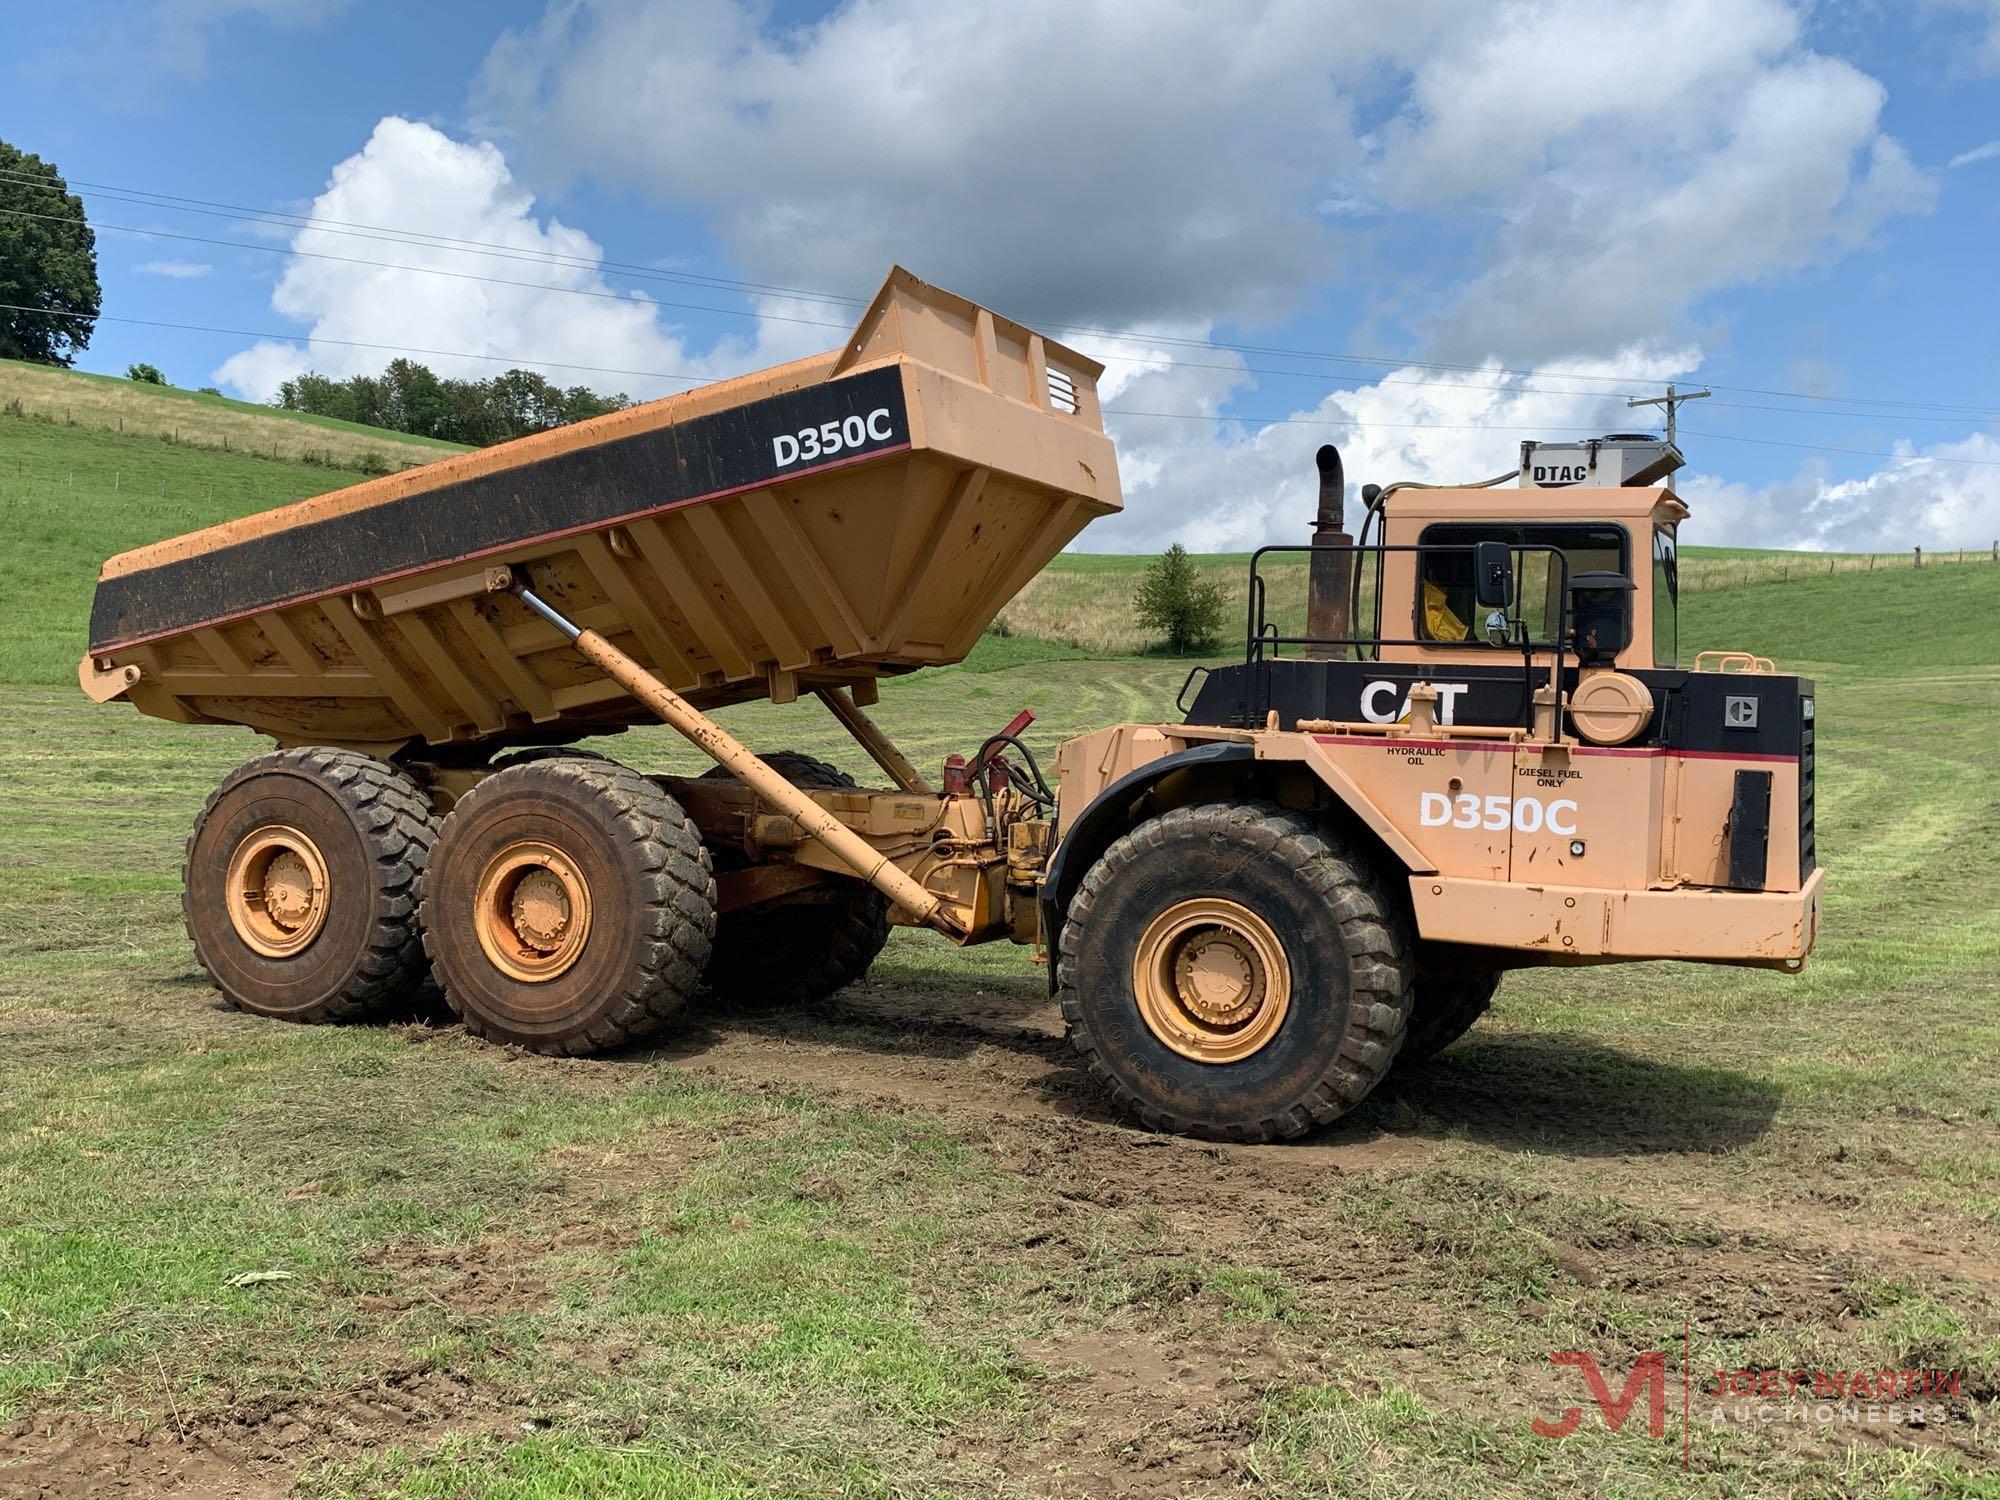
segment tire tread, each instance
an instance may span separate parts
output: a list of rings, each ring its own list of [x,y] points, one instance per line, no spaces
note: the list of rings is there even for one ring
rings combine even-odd
[[[1112,844],[1084,877],[1067,911],[1058,942],[1058,994],[1069,1037],[1094,1078],[1130,1113],[1155,1130],[1251,1144],[1287,1139],[1332,1122],[1360,1103],[1387,1075],[1401,1046],[1411,1007],[1411,946],[1393,907],[1383,899],[1365,860],[1339,842],[1335,833],[1300,814],[1264,802],[1197,803],[1150,818]],[[1348,953],[1352,990],[1346,1032],[1326,1071],[1303,1100],[1255,1121],[1215,1126],[1160,1110],[1131,1093],[1102,1061],[1101,1045],[1088,1028],[1077,986],[1078,948],[1093,919],[1092,907],[1110,885],[1181,837],[1228,838],[1287,868],[1302,887],[1321,896],[1337,923]]]
[[[593,755],[530,755],[478,783],[457,805],[464,808],[512,791],[528,776],[570,783],[611,808],[618,835],[648,894],[643,904],[651,922],[644,961],[627,967],[617,994],[590,1025],[565,1035],[524,1043],[495,1031],[458,1000],[438,973],[446,1001],[472,1035],[553,1055],[582,1055],[610,1048],[654,1032],[687,1001],[707,957],[715,926],[715,888],[709,857],[697,830],[681,805],[647,777],[618,763]],[[425,951],[437,958],[430,921],[423,919]]]
[[[227,777],[208,797],[185,844],[182,868],[183,920],[201,969],[222,994],[229,993],[202,948],[193,913],[191,876],[197,838],[220,800],[247,779],[275,772],[299,774],[318,784],[341,802],[360,835],[374,874],[380,908],[363,953],[343,989],[297,1020],[312,1022],[358,1021],[380,1016],[428,976],[428,965],[415,919],[418,891],[439,824],[429,801],[410,774],[394,764],[351,750],[308,746],[271,753],[248,762]]]

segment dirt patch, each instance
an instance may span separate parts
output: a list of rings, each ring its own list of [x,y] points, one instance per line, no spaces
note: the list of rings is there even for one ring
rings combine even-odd
[[[288,1495],[301,1468],[315,1458],[369,1451],[389,1444],[426,1448],[447,1436],[519,1432],[530,1414],[508,1393],[485,1388],[449,1372],[400,1368],[338,1393],[257,1397],[221,1409],[170,1416],[139,1426],[81,1414],[25,1418],[0,1431],[0,1496],[75,1500],[160,1494],[251,1500]]]
[[[944,1445],[941,1457],[981,1459],[1038,1493],[1064,1500],[1111,1500],[1115,1497],[1194,1497],[1236,1490],[1242,1485],[1241,1454],[1255,1432],[1263,1392],[1283,1376],[1303,1376],[1267,1339],[1184,1339],[1156,1330],[1080,1331],[1021,1348],[1022,1357],[1047,1372],[1056,1414],[1043,1440],[1026,1449],[963,1441]]]
[[[777,1085],[946,1116],[1002,1172],[1032,1186],[1009,1225],[1015,1245],[986,1248],[1031,1259],[1048,1274],[1029,1294],[1060,1299],[1076,1270],[1108,1243],[1125,1245],[1128,1268],[1150,1258],[1245,1271],[1283,1289],[1298,1320],[1257,1323],[1263,1343],[1245,1344],[1197,1273],[1143,1288],[1123,1333],[1090,1332],[1023,1352],[1055,1373],[1051,1435],[1027,1452],[994,1456],[1012,1477],[1048,1494],[1199,1494],[1237,1487],[1263,1384],[1315,1378],[1329,1329],[1375,1373],[1467,1417],[1511,1428],[1575,1402],[1572,1377],[1546,1361],[1554,1347],[1597,1346],[1610,1366],[1639,1352],[1597,1307],[1660,1324],[1655,1344],[1675,1343],[1684,1315],[1711,1348],[1768,1351],[1774,1361],[1865,1355],[1869,1319],[1853,1288],[1877,1276],[1919,1277],[1981,1325],[1994,1321],[1992,1238],[1967,1224],[1947,1241],[1873,1226],[1840,1202],[1813,1204],[1808,1183],[1769,1173],[1773,1202],[1739,1201],[1735,1178],[1705,1197],[1699,1179],[1727,1172],[1728,1141],[1757,1139],[1769,1126],[1762,1097],[1721,1096],[1709,1124],[1676,1150],[1670,1121],[1638,1117],[1618,1102],[1533,1112],[1543,1127],[1597,1136],[1596,1160],[1566,1159],[1547,1187],[1509,1186],[1484,1170],[1485,1148],[1516,1144],[1523,1099],[1442,1079],[1410,1086],[1431,1118],[1406,1135],[1378,1116],[1289,1145],[1247,1148],[1185,1141],[1130,1129],[1110,1113],[1070,1057],[1055,1013],[1037,997],[990,997],[938,1019],[908,992],[868,988],[821,1015],[791,1014],[693,1029],[646,1055],[655,1063],[754,1086]],[[1830,1459],[1852,1444],[1984,1451],[1968,1409],[1940,1427],[1744,1430],[1730,1440]],[[1547,1088],[1574,1101],[1577,1081],[1559,1073]],[[1467,1344],[1485,1344],[1490,1353],[1468,1363]],[[1352,1362],[1324,1378],[1352,1382]]]

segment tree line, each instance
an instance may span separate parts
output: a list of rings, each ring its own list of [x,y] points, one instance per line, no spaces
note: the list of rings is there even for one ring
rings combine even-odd
[[[626,394],[601,395],[583,386],[561,388],[537,373],[515,368],[485,380],[441,377],[419,362],[401,358],[391,361],[380,375],[358,375],[342,380],[311,372],[282,383],[276,404],[281,408],[472,446],[486,446],[622,409],[632,404]]]

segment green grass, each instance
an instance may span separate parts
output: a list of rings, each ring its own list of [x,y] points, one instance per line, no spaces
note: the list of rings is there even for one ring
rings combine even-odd
[[[1803,553],[1752,549],[1688,548],[1681,554],[1680,577],[1685,610],[1699,621],[1705,600],[1747,592],[1780,584],[1807,590],[1781,611],[1806,639],[1808,659],[1819,646],[1809,638],[1822,622],[1844,631],[1878,627],[1905,607],[1895,579],[1916,571],[1909,555]],[[1102,654],[1137,654],[1159,646],[1133,614],[1133,594],[1150,557],[1075,553],[1058,557],[1000,613],[1001,629]],[[1307,569],[1304,554],[1277,552],[1260,560],[1268,620],[1289,636],[1304,632]],[[1197,575],[1221,589],[1225,602],[1221,640],[1227,655],[1237,653],[1244,635],[1250,554],[1205,554],[1194,559]],[[2000,573],[1983,552],[1952,553],[1931,560],[1922,571],[1928,580],[1947,575],[1959,578],[1964,595],[1949,595],[1953,607],[1965,600],[1973,609]],[[1976,661],[1993,659],[1978,652],[1993,639],[1989,611],[1979,611],[1974,639],[1956,654]],[[1365,572],[1360,615],[1372,617],[1372,574]],[[1864,601],[1886,588],[1883,606],[1871,611]]]
[[[138,399],[189,403],[200,409],[232,412],[274,422],[299,423],[363,437],[449,452],[463,451],[462,445],[406,433],[395,432],[329,417],[283,409],[173,385],[138,384],[119,377],[72,370],[59,370],[28,362],[0,359],[0,390],[8,389],[4,382],[25,376],[46,377],[103,393],[128,393]]]
[[[123,550],[363,480],[361,472],[306,465],[0,414],[0,518],[9,540],[0,553],[0,583],[9,605],[0,624],[0,682],[71,684],[88,639],[87,621],[98,568],[105,558]]]
[[[121,435],[166,438],[176,443],[268,457],[297,459],[308,456],[329,466],[371,467],[379,472],[405,467],[466,450],[460,445],[311,414],[289,411],[202,392],[0,359],[0,412]]]
[[[435,1020],[330,1029],[276,1026],[222,1008],[194,968],[178,919],[180,841],[207,790],[261,745],[249,732],[170,725],[87,703],[68,683],[97,556],[339,479],[328,472],[0,418],[0,493],[13,534],[1,697],[13,740],[0,774],[0,1488],[131,1475],[136,1494],[221,1453],[191,1484],[344,1496],[1217,1494],[1408,1496],[1994,1494],[2000,1326],[2000,795],[1990,774],[2000,679],[1984,568],[1853,570],[1691,593],[1684,641],[1762,651],[1819,679],[1821,848],[1830,874],[1821,947],[1803,976],[1658,964],[1511,975],[1490,1018],[1437,1061],[1298,1148],[1231,1150],[1146,1136],[1113,1122],[1059,1040],[1042,969],[1005,944],[963,952],[899,931],[866,985],[821,1012],[729,1017],[697,1006],[657,1041],[601,1060],[550,1061],[479,1044]],[[1606,1431],[1551,1351],[1590,1349],[1618,1376],[1642,1349],[1678,1351],[1686,1319],[1694,1369],[1966,1367],[1967,1397],[1923,1433],[1696,1423],[1688,1444]],[[1092,654],[1018,634],[985,637],[967,664],[885,684],[877,718],[925,765],[1033,706],[1038,751],[1081,729],[1165,715],[1186,663]],[[750,703],[724,715],[751,744],[860,759],[823,711]],[[598,747],[644,769],[699,767],[665,730],[633,730]],[[1527,1425],[1582,1401],[1591,1421],[1559,1443]],[[1137,560],[1088,559],[1057,570],[1128,577]]]

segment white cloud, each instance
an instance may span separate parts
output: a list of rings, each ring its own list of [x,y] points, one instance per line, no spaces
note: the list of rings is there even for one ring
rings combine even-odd
[[[1368,482],[1471,483],[1515,467],[1519,440],[1599,433],[1633,425],[1622,391],[1629,378],[1665,379],[1693,370],[1701,355],[1694,347],[1636,347],[1599,362],[1567,362],[1562,370],[1508,373],[1490,361],[1478,370],[1450,373],[1409,367],[1392,370],[1373,383],[1299,403],[1299,383],[1243,370],[1223,371],[1163,363],[1180,352],[1160,351],[1155,364],[1123,377],[1106,400],[1122,414],[1106,418],[1117,442],[1127,510],[1087,531],[1081,545],[1099,551],[1149,551],[1177,539],[1195,550],[1243,550],[1266,542],[1305,541],[1318,493],[1314,453],[1325,442],[1340,447],[1351,491]],[[1198,421],[1172,415],[1142,416],[1128,413],[1213,413],[1230,398],[1279,422]]]
[[[1364,156],[1340,84],[1454,13],[1445,0],[1334,9],[1299,0],[1227,8],[1117,0],[863,0],[798,29],[776,28],[763,7],[729,0],[602,0],[553,5],[539,25],[503,37],[486,62],[483,105],[517,139],[529,170],[639,184],[662,199],[699,205],[752,279],[862,291],[894,260],[1026,319],[1129,323],[1151,317],[1282,311],[1335,267],[1335,249],[1313,209],[1330,177],[1360,169]]]
[[[1959,153],[1949,160],[1948,167],[1954,169],[1979,162],[2000,157],[2000,138]]]
[[[1279,0],[1253,6],[1161,5],[1132,0],[853,0],[817,23],[784,30],[750,0],[562,0],[534,27],[504,36],[487,59],[480,101],[539,173],[581,171],[708,215],[728,251],[755,279],[861,290],[893,259],[1027,320],[1127,327],[1146,322],[1256,319],[1292,311],[1342,277],[1404,278],[1421,248],[1446,272],[1404,294],[1438,349],[1518,363],[1559,354],[1597,356],[1640,339],[1683,336],[1683,317],[1704,295],[1850,250],[1890,216],[1925,206],[1930,186],[1879,124],[1883,90],[1867,74],[1805,48],[1798,10],[1780,0],[1691,0],[1663,9],[1592,0],[1482,6]]]
[[[1507,9],[1490,29],[1467,28],[1440,55],[1420,66],[1382,165],[1381,176],[1403,207],[1435,206],[1456,199],[1490,202],[1503,221],[1489,264],[1434,321],[1436,348],[1459,357],[1502,351],[1512,360],[1603,352],[1615,339],[1661,334],[1706,294],[1801,267],[1859,245],[1889,217],[1929,207],[1933,186],[1879,125],[1885,90],[1850,64],[1801,50],[1795,12],[1774,0],[1698,0],[1659,11],[1596,0]]]
[[[1699,0],[1649,13],[1612,0],[1498,4],[1477,20],[1442,0],[1397,5],[1279,0],[1218,14],[1127,0],[851,0],[820,21],[784,30],[742,0],[565,0],[489,55],[479,98],[515,157],[553,177],[575,168],[703,218],[739,275],[766,282],[862,293],[893,260],[1030,322],[1124,329],[1142,343],[1054,332],[1112,361],[1105,386],[1129,509],[1085,537],[1097,548],[1238,547],[1302,536],[1313,504],[1313,449],[1331,439],[1347,453],[1350,481],[1465,481],[1511,467],[1517,440],[1633,425],[1608,376],[1684,377],[1700,366],[1688,318],[1705,296],[1847,252],[1933,191],[1880,123],[1883,89],[1862,71],[1806,49],[1795,8],[1775,0]],[[313,328],[305,346],[264,343],[229,360],[220,378],[256,396],[308,366],[338,375],[379,368],[393,348],[442,349],[705,376],[727,374],[832,345],[832,330],[765,321],[756,334],[697,351],[641,296],[578,296],[303,258],[288,263],[273,306]],[[397,245],[394,259],[609,293],[594,241],[536,210],[498,149],[392,117],[336,172],[312,213],[574,257],[567,270]],[[1331,395],[1249,368],[1261,360],[1175,342],[1303,306],[1371,255],[1378,343],[1394,339],[1393,314],[1474,372],[1446,375],[1415,364]],[[1889,480],[1879,475],[1851,494],[1807,477],[1745,505],[1718,489],[1711,539],[1831,541]],[[1951,518],[1969,505],[1962,467],[1930,462],[1894,470],[1901,512]],[[651,394],[681,385],[570,369],[550,377]],[[293,247],[352,255],[353,245],[307,229]],[[815,322],[838,318],[821,303],[761,308]],[[492,373],[497,364],[420,356],[451,373]],[[1222,419],[1227,405],[1285,420]]]
[[[135,274],[158,276],[173,279],[194,279],[210,275],[214,268],[210,264],[174,259],[158,259],[141,263],[132,267]]]
[[[2000,533],[2000,439],[1982,431],[1960,439],[1921,447],[1906,443],[1896,445],[1896,457],[1864,478],[1833,481],[1820,462],[1809,463],[1791,478],[1763,486],[1737,485],[1706,474],[1683,477],[1678,489],[1695,513],[1686,534],[1691,542],[1790,547],[1837,551],[1904,551],[1922,545],[1927,551],[1988,547]]]
[[[595,268],[601,249],[582,231],[535,215],[532,197],[515,183],[500,152],[490,144],[457,142],[430,126],[392,117],[380,121],[363,150],[339,164],[309,212],[324,220],[391,225],[420,234],[486,242],[511,252],[566,257],[561,261],[492,260],[438,247],[398,243],[383,258],[405,265],[542,285],[508,285],[369,263],[352,240],[309,227],[292,235],[293,250],[346,257],[340,260],[290,259],[272,295],[277,312],[312,326],[303,344],[265,340],[231,357],[216,371],[216,380],[253,399],[270,399],[281,382],[309,369],[337,376],[376,371],[399,351],[447,351],[414,355],[443,374],[488,376],[515,362],[542,370],[554,381],[650,396],[687,388],[688,382],[657,377],[684,374],[705,379],[824,348],[838,341],[838,333],[774,321],[761,323],[758,334],[694,353],[645,297],[614,293]],[[826,316],[769,299],[763,309],[777,316]]]

